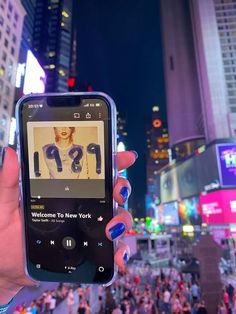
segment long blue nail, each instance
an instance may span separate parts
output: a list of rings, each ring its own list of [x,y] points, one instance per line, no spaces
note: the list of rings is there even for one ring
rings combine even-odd
[[[5,147],[3,147],[1,153],[1,165],[0,165],[2,168],[4,160],[5,156],[5,149],[6,151]]]
[[[138,153],[136,151],[132,150],[132,152],[135,156],[136,160],[138,157]]]
[[[121,191],[120,189],[120,194],[122,197],[125,203],[127,200],[129,195],[129,191],[128,187],[122,187]]]
[[[117,223],[117,224],[110,228],[109,231],[112,241],[113,240],[122,234],[125,230],[126,229],[125,224],[121,223]]]
[[[124,262],[126,265],[129,260],[129,256],[127,252],[126,252],[123,257]]]

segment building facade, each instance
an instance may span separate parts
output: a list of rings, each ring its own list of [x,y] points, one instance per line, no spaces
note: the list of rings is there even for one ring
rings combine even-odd
[[[160,0],[161,16],[164,58],[164,65],[167,101],[167,109],[169,125],[170,143],[172,147],[185,143],[190,143],[190,154],[199,146],[203,144],[204,139],[208,143],[220,139],[233,137],[236,133],[235,114],[236,98],[235,71],[236,31],[236,17],[235,2],[231,0],[193,0],[189,1],[179,0],[175,1],[167,0]]]
[[[68,82],[70,67],[71,50],[72,28],[72,12],[73,0],[36,0],[34,27],[33,38],[33,52],[36,57],[45,70],[47,78],[46,88],[46,92],[64,92],[68,91]]]
[[[33,32],[34,24],[35,8],[36,4],[36,0],[23,0],[21,1],[26,13],[23,25],[21,42],[18,61],[17,74],[16,82],[15,97],[15,102],[17,102],[22,95],[23,97],[24,79],[26,71],[26,66],[28,51],[33,49],[32,48]]]
[[[17,68],[21,39],[25,10],[20,0],[0,0],[0,146],[4,146],[8,144],[9,133],[10,129],[11,118],[14,108],[15,85]]]
[[[230,115],[232,113],[236,113],[236,4],[234,0],[226,1],[214,0],[214,7],[216,14],[216,20],[218,28],[218,33],[220,40],[221,51],[221,55],[223,60],[224,73],[226,84],[227,95]]]

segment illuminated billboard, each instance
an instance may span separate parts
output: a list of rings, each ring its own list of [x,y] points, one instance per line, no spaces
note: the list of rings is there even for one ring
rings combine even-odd
[[[164,213],[164,224],[168,226],[175,226],[179,225],[178,207],[178,202],[171,202],[163,205]]]
[[[186,198],[200,194],[199,193],[199,188],[197,171],[196,166],[196,158],[191,158],[177,165],[176,170],[177,168],[177,174],[179,190],[180,197],[181,199]]]
[[[217,161],[216,150],[215,145],[211,145],[213,146],[208,147],[204,152],[199,155],[197,155],[195,160],[196,164],[196,170],[198,178],[199,192],[208,191],[212,189],[214,189],[214,183],[220,182],[219,181],[219,173]]]
[[[23,90],[23,92],[26,96],[26,94],[35,93],[44,93],[45,89],[46,80],[46,76],[45,72],[41,66],[38,61],[30,50],[28,50],[25,71],[25,76]]]
[[[180,221],[181,224],[186,225],[201,225],[202,223],[201,210],[198,197],[190,197],[192,198],[188,198],[181,201],[178,206],[178,210]]]
[[[157,205],[157,210],[156,217],[158,221],[158,224],[164,224],[164,209],[162,204],[161,203],[158,207]]]
[[[236,144],[232,143],[233,144],[219,144],[216,146],[218,161],[218,166],[220,177],[220,182],[222,187],[236,187]]]
[[[200,197],[200,204],[201,206],[203,223],[212,224],[230,224],[235,223],[236,219],[236,190],[221,190],[219,191],[213,192],[206,194],[202,194]]]
[[[160,183],[161,197],[161,202],[164,203],[165,203],[177,200],[179,199],[179,192],[177,178],[177,172],[175,167],[174,167],[169,170],[161,173]]]

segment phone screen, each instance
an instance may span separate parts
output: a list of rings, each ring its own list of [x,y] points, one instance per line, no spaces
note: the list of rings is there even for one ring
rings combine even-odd
[[[113,215],[112,185],[113,185],[111,108],[107,100],[97,96],[38,96],[26,98],[20,108],[19,138],[21,145],[22,189],[24,202],[24,215],[26,230],[26,248],[27,266],[29,275],[38,280],[57,281],[73,281],[87,283],[103,283],[111,280],[114,273],[114,254],[112,242],[107,239],[105,233],[105,227]]]

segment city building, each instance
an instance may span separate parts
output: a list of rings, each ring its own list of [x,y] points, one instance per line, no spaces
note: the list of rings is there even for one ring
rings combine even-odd
[[[146,215],[149,216],[154,217],[157,206],[160,202],[160,182],[159,171],[169,163],[170,159],[169,141],[169,137],[167,128],[167,124],[160,118],[158,106],[153,106],[152,113],[151,124],[148,125],[146,131],[147,137],[146,141],[147,141],[146,171],[147,184],[146,205]]]
[[[160,171],[160,194],[161,204],[158,209],[159,214],[162,213],[164,224],[171,227],[180,226],[199,232],[202,223],[206,224],[216,240],[235,238],[234,232],[235,228],[236,150],[235,142],[236,130],[236,12],[236,3],[232,0],[192,0],[188,1],[180,0],[160,0],[160,5],[162,32],[168,123],[170,144],[175,162]]]
[[[36,0],[35,15],[33,37],[33,52],[36,57],[45,70],[47,79],[46,86],[46,92],[64,92],[68,91],[68,81],[70,69],[72,30],[72,14],[73,0]]]
[[[173,1],[169,0],[160,0],[164,63],[169,133],[170,137],[170,144],[173,150],[174,157],[180,158],[188,156],[205,142],[209,143],[218,139],[231,138],[236,135],[236,69],[235,65],[236,49],[236,19],[235,2],[231,0],[209,0],[205,1],[197,0],[186,1],[182,0]]]
[[[119,146],[119,143],[123,143],[126,148],[127,148],[128,143],[127,142],[127,136],[128,134],[126,128],[126,119],[122,118],[119,112],[117,112],[117,142]]]
[[[0,146],[6,146],[8,143],[11,119],[14,108],[15,88],[16,77],[19,52],[21,43],[21,39],[25,10],[20,0],[0,0]]]
[[[36,0],[21,0],[21,1],[26,12],[26,13],[23,25],[22,36],[20,51],[19,58],[19,63],[22,63],[26,61],[27,52],[29,49],[32,50],[32,42],[33,36],[34,20],[35,12]]]
[[[24,83],[24,79],[26,71],[26,66],[28,51],[33,49],[32,48],[33,31],[34,25],[34,20],[35,10],[36,0],[23,0],[21,1],[26,13],[25,15],[22,32],[21,42],[18,61],[17,72],[16,82],[15,97],[15,102],[17,102],[19,98],[23,95]]]
[[[194,35],[196,50],[198,64],[199,72],[202,78],[206,75],[208,82],[202,82],[203,106],[205,113],[206,125],[208,120],[212,123],[207,131],[207,138],[212,139],[232,137],[236,136],[236,44],[236,13],[234,0],[221,0],[201,1],[191,1],[193,21]]]

